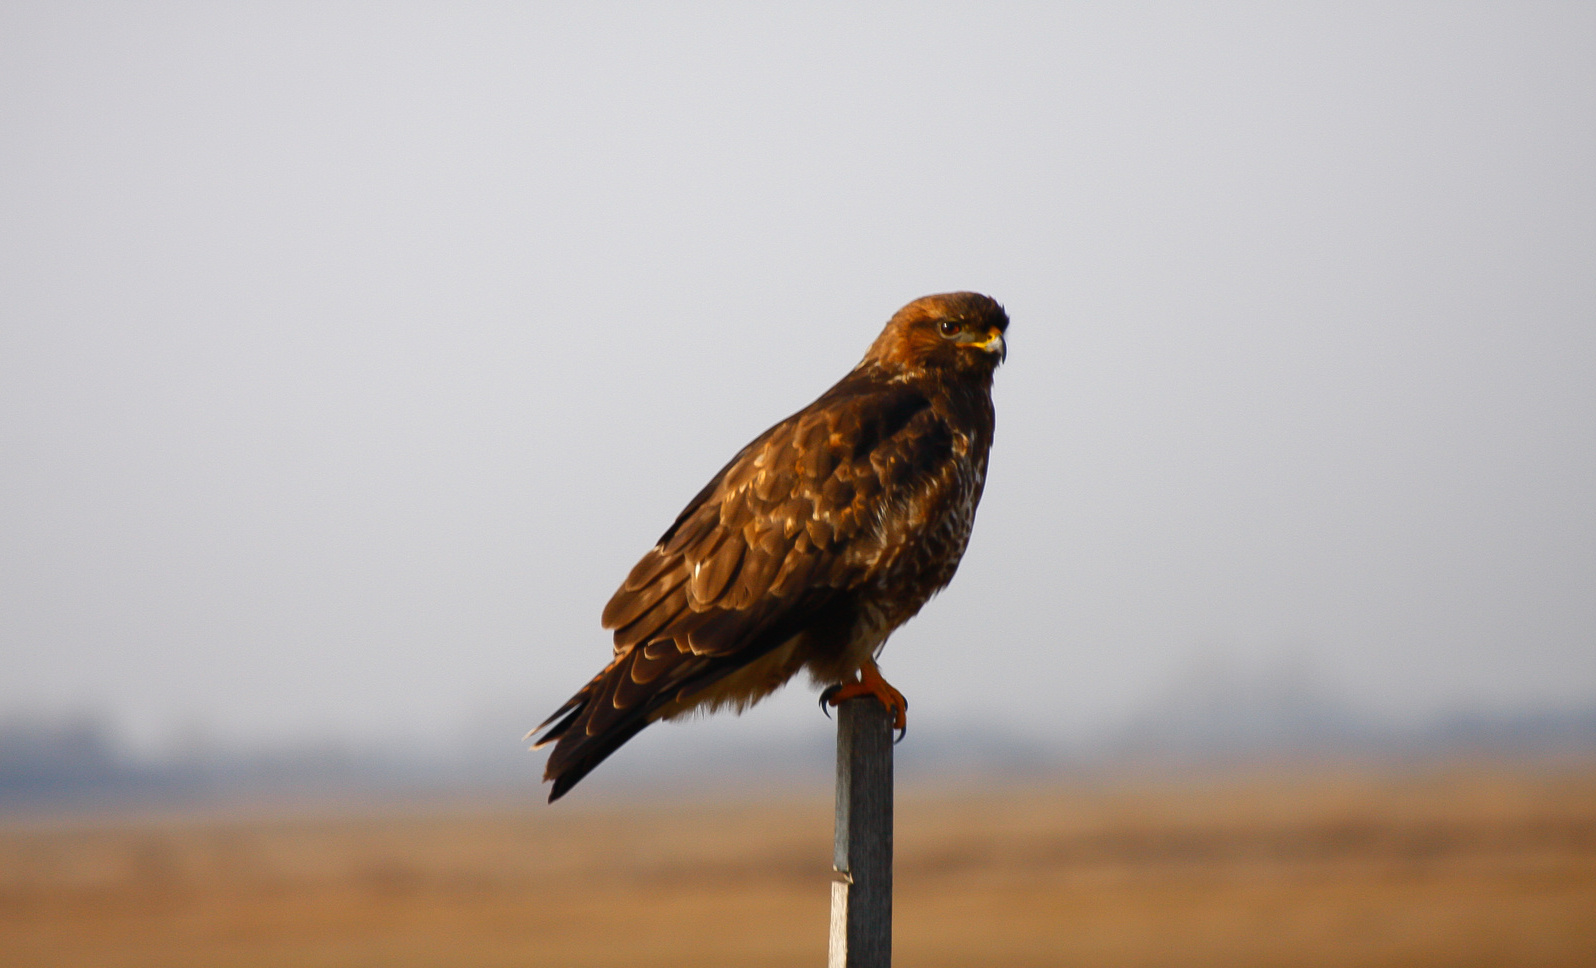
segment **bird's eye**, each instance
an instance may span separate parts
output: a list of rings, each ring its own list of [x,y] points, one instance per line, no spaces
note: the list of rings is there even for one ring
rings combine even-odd
[[[959,320],[944,319],[939,326],[939,330],[942,336],[946,338],[951,338],[957,335],[962,329],[962,324]]]

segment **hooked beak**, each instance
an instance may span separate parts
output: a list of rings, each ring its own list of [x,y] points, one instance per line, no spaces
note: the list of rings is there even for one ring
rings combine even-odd
[[[1000,364],[1006,359],[1006,344],[1000,331],[993,328],[985,339],[969,344],[974,348],[998,355]]]

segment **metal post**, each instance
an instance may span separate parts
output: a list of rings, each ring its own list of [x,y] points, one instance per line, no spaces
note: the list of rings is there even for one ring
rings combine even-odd
[[[889,968],[891,959],[893,820],[893,753],[891,713],[874,697],[864,696],[844,701],[838,708],[834,867],[828,968]]]

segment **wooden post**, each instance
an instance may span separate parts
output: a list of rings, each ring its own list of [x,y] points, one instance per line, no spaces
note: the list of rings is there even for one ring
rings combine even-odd
[[[889,968],[891,960],[893,821],[893,770],[892,715],[875,697],[865,696],[844,701],[838,708],[834,865],[828,968]]]

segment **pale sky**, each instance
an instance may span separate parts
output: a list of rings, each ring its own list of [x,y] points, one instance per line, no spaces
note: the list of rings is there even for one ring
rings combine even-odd
[[[424,740],[494,710],[520,709],[529,728],[597,671],[610,653],[598,612],[623,575],[711,474],[751,436],[809,401],[854,364],[895,308],[924,293],[977,288],[1007,304],[1012,320],[989,483],[972,544],[955,583],[889,643],[882,664],[921,724],[984,722],[1048,737],[1099,729],[1152,701],[1195,656],[1262,664],[1289,657],[1374,714],[1415,718],[1455,708],[1556,708],[1596,703],[1596,12],[1590,3],[930,5],[660,5],[11,3],[0,10],[0,718],[95,710],[150,746],[196,730],[234,742]],[[801,684],[741,727],[779,734],[819,715]]]

